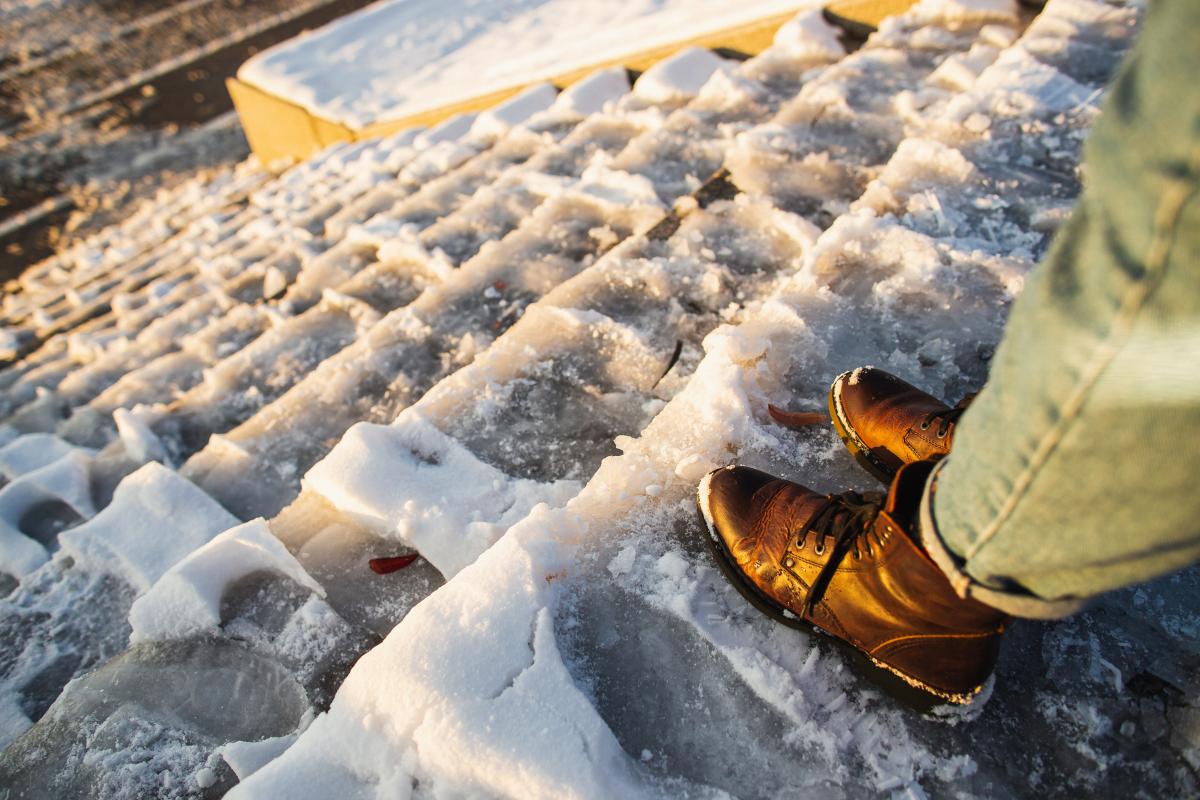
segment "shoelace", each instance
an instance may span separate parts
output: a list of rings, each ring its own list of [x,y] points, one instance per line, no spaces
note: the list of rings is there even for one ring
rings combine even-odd
[[[944,438],[947,434],[951,425],[955,424],[966,410],[965,406],[961,406],[941,412],[936,411],[928,413],[920,424],[920,430],[928,430],[932,425],[935,420],[940,420],[936,434],[937,438]]]
[[[833,537],[833,551],[811,586],[800,611],[802,616],[808,616],[822,596],[842,560],[853,546],[857,548],[858,540],[872,533],[873,524],[882,506],[882,494],[872,493],[865,496],[857,492],[852,491],[839,494],[828,494],[825,502],[799,531],[798,535],[802,541],[809,531],[816,531],[822,540]]]

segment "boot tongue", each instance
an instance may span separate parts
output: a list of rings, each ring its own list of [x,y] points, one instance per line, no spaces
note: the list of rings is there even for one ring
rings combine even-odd
[[[919,542],[919,538],[916,534],[918,527],[920,505],[926,482],[935,464],[932,460],[906,464],[898,471],[889,488],[884,505],[883,511],[905,531],[914,542]]]

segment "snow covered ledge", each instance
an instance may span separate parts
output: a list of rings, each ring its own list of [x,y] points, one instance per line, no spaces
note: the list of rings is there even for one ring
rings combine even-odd
[[[621,66],[642,71],[686,46],[735,49],[754,54],[769,46],[776,31],[800,10],[818,8],[822,0],[750,0],[735,5],[717,0],[637,0],[616,4],[601,0],[527,0],[512,4],[479,5],[460,0],[431,4],[386,0],[268,50],[247,61],[229,86],[253,149],[266,164],[283,157],[302,158],[334,141],[386,135],[406,127],[435,124],[452,115],[484,110],[543,80],[564,88],[602,67]]]

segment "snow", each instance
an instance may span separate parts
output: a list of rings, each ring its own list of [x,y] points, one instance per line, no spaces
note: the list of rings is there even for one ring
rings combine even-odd
[[[89,521],[60,535],[61,552],[72,557],[78,565],[117,575],[141,593],[146,591],[176,562],[238,521],[189,482],[153,461],[121,481],[110,504]]]
[[[665,103],[687,99],[696,95],[714,73],[728,67],[728,63],[708,50],[690,47],[656,63],[640,76],[633,87],[636,95],[650,102]]]
[[[800,13],[779,28],[773,40],[773,48],[790,56],[815,56],[833,59],[840,58],[845,52],[837,37],[837,31],[825,21],[822,11],[814,10]]]
[[[349,430],[334,451],[307,474],[303,485],[327,498],[334,506],[371,527],[390,533],[415,548],[446,576],[456,574],[488,548],[510,524],[526,516],[537,503],[560,504],[580,489],[575,480],[544,484],[527,480],[513,480],[498,470],[482,462],[453,439],[444,435],[410,408],[390,426],[359,424]]]
[[[252,742],[233,742],[222,747],[220,751],[221,756],[234,772],[240,780],[244,780],[288,749],[298,737],[299,733]]]
[[[539,83],[528,87],[512,98],[480,113],[473,123],[470,131],[472,135],[498,138],[514,126],[525,121],[539,111],[543,111],[555,103],[558,93],[554,86],[548,83]]]
[[[564,111],[583,116],[599,113],[606,108],[608,104],[614,103],[631,90],[627,72],[623,67],[612,67],[596,71],[587,77],[572,84],[561,92],[555,102],[555,107]]]
[[[240,67],[238,79],[300,105],[317,116],[358,128],[538,80],[543,80],[593,64],[614,61],[638,51],[658,47],[812,4],[800,0],[760,0],[732,5],[714,0],[636,0],[615,5],[600,0],[523,0],[497,7],[464,0],[449,0],[438,3],[385,0],[302,37],[258,54]]]
[[[320,596],[324,596],[324,589],[310,577],[276,537],[272,535],[266,523],[260,519],[231,528],[190,553],[164,573],[151,588],[135,601],[130,611],[131,643],[175,638],[180,639],[215,631],[220,622],[220,604],[226,588],[240,579],[259,571],[274,571],[291,578]]]

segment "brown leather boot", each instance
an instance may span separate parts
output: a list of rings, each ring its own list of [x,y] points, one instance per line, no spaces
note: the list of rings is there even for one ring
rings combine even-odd
[[[950,452],[956,422],[968,405],[973,395],[954,408],[889,373],[868,366],[838,375],[829,392],[829,412],[836,432],[862,466],[885,483],[890,483],[901,466],[918,461],[940,459]]]
[[[956,704],[971,701],[993,669],[1007,615],[977,601],[958,597],[944,575],[917,543],[915,529],[920,499],[932,462],[922,462],[901,468],[887,495],[822,495],[754,469],[734,465],[711,472],[698,487],[698,505],[708,529],[710,546],[723,573],[753,605],[784,624],[802,628],[803,623],[846,643],[905,684]]]

